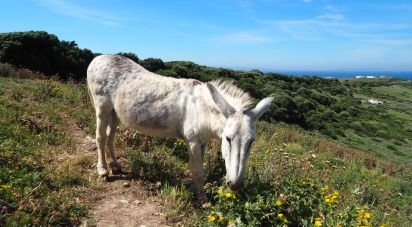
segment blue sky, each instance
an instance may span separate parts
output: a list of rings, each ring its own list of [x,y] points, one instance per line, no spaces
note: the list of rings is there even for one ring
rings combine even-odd
[[[62,40],[75,40],[81,48],[87,48],[100,53],[134,52],[141,58],[153,57],[161,58],[165,61],[178,60],[189,60],[203,65],[233,68],[283,70],[371,70],[412,71],[412,1],[366,0],[288,0],[178,0],[174,1],[90,0],[3,0],[0,10],[0,32],[43,30],[55,34]]]

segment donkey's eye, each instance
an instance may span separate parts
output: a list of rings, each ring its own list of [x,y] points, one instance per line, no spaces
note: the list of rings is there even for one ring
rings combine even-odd
[[[226,137],[226,139],[230,146],[231,146],[231,139],[228,137]]]

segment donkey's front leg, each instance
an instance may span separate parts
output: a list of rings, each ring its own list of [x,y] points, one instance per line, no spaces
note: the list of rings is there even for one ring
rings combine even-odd
[[[192,142],[188,141],[190,142],[186,142],[188,148],[189,156],[189,165],[191,170],[193,182],[195,187],[197,199],[200,204],[204,204],[207,200],[204,188],[204,176],[203,161],[203,157],[204,151],[206,146],[201,144],[200,142]]]

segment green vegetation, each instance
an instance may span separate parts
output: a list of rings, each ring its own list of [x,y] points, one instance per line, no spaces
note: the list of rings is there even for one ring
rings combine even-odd
[[[95,53],[88,49],[80,49],[75,41],[60,41],[57,36],[43,31],[29,31],[27,32],[20,32],[0,33],[0,62],[10,64],[21,68],[25,68],[43,73],[45,78],[55,77],[65,81],[69,79],[79,81],[85,80],[87,68],[93,58],[101,54]],[[149,58],[141,61],[136,54],[129,52],[125,53],[121,52],[117,54],[127,57],[139,63],[150,71],[156,71],[164,68],[164,64],[161,59]]]
[[[391,79],[375,79],[371,80],[359,79],[354,80],[347,80],[343,82],[350,84],[354,93],[354,97],[362,102],[358,116],[345,131],[346,136],[339,139],[343,142],[393,161],[410,164],[412,163],[412,81],[407,81]],[[368,99],[378,99],[384,103],[379,105],[367,103]]]
[[[39,80],[24,80],[0,77],[0,208],[0,226],[26,226],[35,225],[39,226],[79,224],[79,218],[87,215],[87,204],[83,202],[85,193],[91,185],[84,174],[88,169],[83,167],[89,165],[95,161],[83,155],[75,158],[69,158],[76,152],[65,132],[61,113],[68,113],[72,106],[77,105],[82,101],[81,88],[73,84],[64,85],[58,82]]]
[[[193,210],[192,197],[190,192],[186,151],[180,146],[181,142],[168,139],[155,139],[149,153],[138,153],[142,146],[129,147],[133,171],[151,182],[161,181],[163,186],[155,189],[155,194],[160,195],[168,206],[167,217],[169,221],[202,226],[225,226],[233,224],[237,226],[285,225],[294,226],[408,226],[412,220],[412,189],[410,167],[394,164],[333,142],[316,134],[307,134],[300,130],[261,121],[258,125],[258,136],[249,159],[246,172],[246,185],[241,192],[233,192],[226,188],[223,178],[224,166],[220,154],[219,142],[215,141],[209,145],[206,159],[207,177],[206,191],[211,202],[211,208]],[[134,139],[143,141],[144,137],[138,136]]]
[[[214,205],[202,220],[205,222],[214,223],[220,227],[234,221],[238,225],[270,225],[307,226],[365,226],[378,226],[382,224],[398,226],[411,221],[410,204],[406,201],[412,199],[406,195],[411,193],[409,180],[411,176],[407,167],[395,166],[391,163],[377,159],[358,151],[336,144],[316,135],[309,135],[297,130],[262,122],[258,125],[259,135],[252,151],[247,169],[247,183],[244,190],[239,193],[229,192],[226,188],[218,187],[211,190],[212,199]],[[212,221],[212,215],[217,219]],[[402,170],[396,168],[407,168]]]
[[[89,49],[79,49],[75,41],[61,41],[54,35],[49,34],[46,32],[22,32],[0,33],[0,62],[8,63],[20,67],[22,67],[41,72],[48,76],[57,76],[58,78],[66,80],[70,78],[78,80],[85,78],[88,65],[95,56]]]

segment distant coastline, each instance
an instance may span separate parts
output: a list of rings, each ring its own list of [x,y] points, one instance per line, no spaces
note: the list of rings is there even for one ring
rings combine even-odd
[[[264,70],[265,73],[269,73],[269,72],[285,74],[293,76],[317,76],[321,77],[344,78],[356,78],[356,76],[363,76],[386,77],[397,78],[401,79],[412,80],[412,71],[395,72],[393,71],[284,71],[268,70]]]

